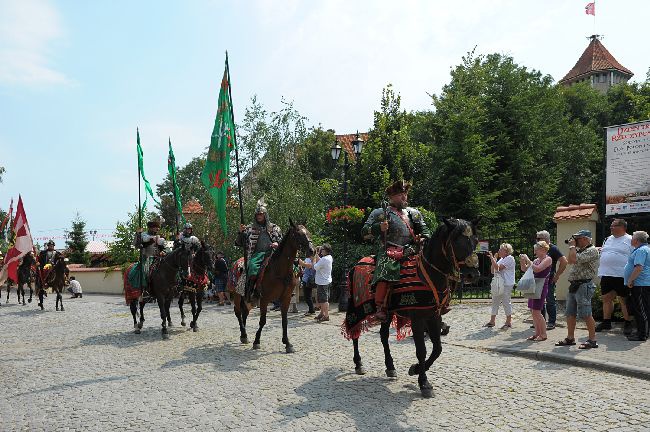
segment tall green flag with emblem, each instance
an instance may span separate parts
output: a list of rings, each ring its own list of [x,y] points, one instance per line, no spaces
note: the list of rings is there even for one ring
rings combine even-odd
[[[172,182],[174,199],[177,211],[180,216],[184,224],[186,221],[182,212],[182,208],[180,191],[177,182],[175,158],[172,147],[170,138],[169,141],[168,169],[170,178]]]
[[[201,177],[202,182],[212,197],[220,225],[224,233],[227,233],[226,212],[226,204],[228,195],[231,189],[229,176],[230,166],[230,151],[236,148],[235,127],[233,117],[229,74],[228,59],[226,58],[225,68],[219,93],[217,114],[211,138],[211,142],[203,171]]]

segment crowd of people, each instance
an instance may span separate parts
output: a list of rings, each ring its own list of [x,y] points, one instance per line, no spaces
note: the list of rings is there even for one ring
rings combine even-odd
[[[584,320],[588,333],[587,339],[577,347],[583,349],[598,348],[596,333],[612,329],[612,316],[614,308],[614,300],[618,298],[624,321],[623,332],[629,341],[645,341],[650,336],[648,317],[650,310],[650,248],[648,244],[648,232],[636,231],[631,235],[627,233],[627,222],[623,219],[614,219],[610,224],[611,235],[605,239],[601,247],[594,247],[592,233],[588,230],[580,230],[567,240],[569,251],[567,257],[562,254],[557,246],[550,242],[550,234],[546,231],[537,232],[533,260],[525,254],[519,254],[520,269],[524,272],[531,267],[536,281],[544,281],[539,299],[528,299],[528,308],[531,312],[534,332],[527,340],[538,342],[547,340],[547,331],[555,329],[557,310],[555,294],[556,283],[567,268],[569,285],[566,301],[567,336],[562,340],[557,342],[556,346],[576,346],[575,332],[577,319]],[[515,283],[515,262],[512,244],[502,243],[496,255],[488,252],[493,276],[491,317],[484,327],[495,327],[498,311],[502,306],[507,319],[500,329],[505,330],[512,328],[513,307],[511,297]],[[603,319],[597,326],[592,313],[592,299],[596,290],[594,281],[599,277],[603,308]],[[636,330],[632,320],[633,315]]]

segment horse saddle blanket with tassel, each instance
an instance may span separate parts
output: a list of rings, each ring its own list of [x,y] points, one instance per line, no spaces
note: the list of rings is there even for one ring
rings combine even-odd
[[[236,293],[241,296],[245,296],[245,277],[241,277],[244,273],[244,258],[242,257],[237,260],[228,273],[228,278],[226,288],[228,292],[232,293]]]

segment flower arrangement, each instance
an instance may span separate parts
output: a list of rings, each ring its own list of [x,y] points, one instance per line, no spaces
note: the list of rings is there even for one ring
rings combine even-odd
[[[364,219],[364,210],[359,208],[347,205],[349,206],[336,207],[332,208],[327,211],[326,218],[327,223],[331,224],[343,222],[354,223],[362,223]]]

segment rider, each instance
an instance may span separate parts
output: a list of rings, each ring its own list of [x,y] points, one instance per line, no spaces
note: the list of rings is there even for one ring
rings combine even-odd
[[[139,263],[135,265],[129,276],[130,284],[136,288],[139,288],[141,284],[145,287],[147,286],[147,280],[152,262],[165,250],[165,239],[158,234],[160,227],[160,222],[156,220],[147,221],[147,232],[143,233],[142,228],[138,228],[133,243],[135,247],[142,250],[142,264]],[[142,265],[144,277],[140,278],[139,271],[140,265]]]
[[[197,243],[195,239],[199,240],[193,235],[193,227],[191,223],[187,222],[184,226],[184,228],[182,232],[174,243],[173,250],[183,247],[188,250]]]
[[[46,244],[46,249],[40,251],[39,256],[39,265],[42,273],[44,268],[47,264],[54,265],[54,259],[56,255],[55,247],[55,243],[53,240],[49,240]]]
[[[259,274],[260,268],[266,257],[277,247],[282,239],[282,233],[279,227],[269,220],[267,208],[262,198],[257,203],[254,222],[246,226],[240,225],[240,231],[235,242],[236,246],[244,247],[248,262],[247,276],[245,294],[249,300]]]
[[[388,206],[376,209],[372,211],[362,229],[362,235],[367,239],[376,238],[381,244],[377,251],[376,266],[372,283],[375,288],[375,301],[377,308],[376,319],[383,321],[387,320],[386,304],[391,284],[399,280],[403,260],[416,253],[420,245],[425,239],[430,237],[430,232],[421,214],[417,209],[408,207],[408,194],[411,184],[401,180],[395,182],[384,190],[389,199]]]

